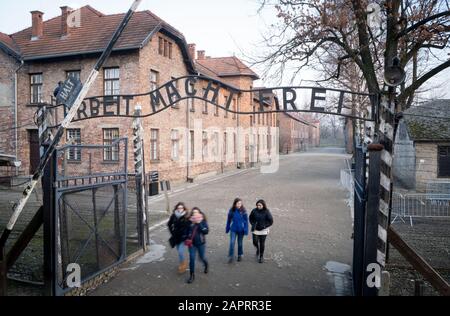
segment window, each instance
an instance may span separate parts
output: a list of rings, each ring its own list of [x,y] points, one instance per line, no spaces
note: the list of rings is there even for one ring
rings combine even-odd
[[[116,68],[105,68],[104,71],[104,94],[107,96],[115,95],[119,95],[120,93],[120,70],[117,66]]]
[[[81,130],[79,129],[67,129],[66,136],[66,141],[71,144],[78,145],[82,144],[81,143]],[[67,159],[71,161],[81,161],[81,149],[79,148],[70,148],[68,152],[67,153]]]
[[[80,80],[80,75],[81,71],[79,70],[72,70],[70,71],[66,71],[66,78],[72,77],[77,79]]]
[[[224,104],[226,108],[226,105],[228,101],[228,97],[226,96],[224,97],[225,101]],[[227,118],[228,118],[228,111],[224,110],[225,112],[225,113],[224,117]]]
[[[450,177],[450,146],[438,146],[438,177]]]
[[[203,105],[203,114],[208,114],[208,103],[206,100]]]
[[[256,108],[257,107],[253,106],[253,112],[255,113],[253,117],[253,124],[256,124],[256,114],[257,116],[256,112]]]
[[[103,145],[109,147],[105,147],[104,150],[103,157],[104,161],[118,161],[119,159],[119,144],[117,144],[113,146],[109,146],[113,144],[113,141],[119,138],[119,129],[117,128],[109,128],[107,129],[103,129]]]
[[[159,37],[158,47],[158,51],[159,55],[163,55],[164,51],[164,41],[162,37]]]
[[[179,134],[178,130],[172,130],[171,132],[172,150],[171,154],[172,160],[178,160],[179,158]]]
[[[159,130],[157,129],[151,129],[150,148],[150,158],[152,161],[156,161],[159,160]]]
[[[175,77],[171,77],[171,80],[174,80],[173,83],[175,87],[178,91],[180,91],[179,86],[179,81],[177,80],[174,79],[176,79]],[[177,102],[173,104],[172,107],[176,109],[179,109],[179,103]]]
[[[42,95],[43,77],[42,73],[37,73],[39,74],[31,74],[30,77],[30,92],[31,90],[30,97],[30,102],[33,104],[40,103],[42,100]]]
[[[207,132],[204,131],[202,134],[202,158],[204,159],[208,157],[208,136]]]
[[[213,136],[213,141],[212,154],[214,158],[217,158],[219,153],[219,133],[217,132],[215,132]]]
[[[169,42],[166,40],[164,40],[164,57],[168,57],[169,51]]]
[[[190,157],[191,161],[193,161],[195,157],[195,150],[194,135],[194,131],[191,130],[190,133]]]
[[[173,57],[173,45],[170,41],[169,43],[169,59],[172,59]]]
[[[234,99],[233,102],[233,111],[236,112],[237,108],[236,99]],[[235,114],[237,113],[233,113],[232,117],[235,121],[237,115]]]
[[[158,89],[159,85],[159,74],[157,71],[151,70],[150,73],[150,91],[153,91]],[[159,100],[158,98],[158,102],[156,105],[160,106]]]
[[[193,98],[189,98],[188,100],[187,98],[188,108],[189,108],[191,112],[195,112],[195,107],[194,100]]]
[[[227,155],[227,146],[228,148],[227,141],[227,132],[224,132],[224,155]]]
[[[159,72],[152,70],[151,69],[150,78],[150,87],[151,91],[158,89],[159,85]]]

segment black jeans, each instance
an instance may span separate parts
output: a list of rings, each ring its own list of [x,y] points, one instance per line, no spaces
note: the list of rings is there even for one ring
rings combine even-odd
[[[263,257],[265,248],[265,243],[267,235],[257,235],[253,234],[253,244],[257,249],[257,254],[261,257]]]

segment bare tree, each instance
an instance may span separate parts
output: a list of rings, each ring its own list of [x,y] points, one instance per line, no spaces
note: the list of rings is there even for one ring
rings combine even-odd
[[[370,2],[378,5],[380,9],[380,28],[369,27],[368,14],[377,14],[377,12],[367,12],[369,0],[261,0],[261,8],[271,5],[275,5],[280,21],[276,30],[264,39],[269,49],[263,56],[257,56],[257,62],[267,64],[267,74],[283,75],[287,66],[295,64],[294,77],[307,66],[323,70],[324,76],[323,81],[333,81],[350,85],[351,89],[362,89],[371,93],[378,93],[382,90],[384,69],[391,65],[395,56],[400,58],[400,66],[408,72],[407,80],[400,88],[398,99],[398,110],[403,110],[411,106],[414,96],[426,82],[450,66],[450,60],[445,53],[450,47],[449,0],[375,0]],[[356,80],[347,83],[345,79],[338,82],[343,77],[364,79],[362,84]]]

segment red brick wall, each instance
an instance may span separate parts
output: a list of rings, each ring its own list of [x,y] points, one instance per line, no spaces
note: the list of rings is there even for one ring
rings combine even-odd
[[[146,171],[159,170],[161,178],[175,181],[187,179],[187,162],[171,160],[171,129],[179,129],[180,137],[180,154],[186,152],[186,137],[183,132],[188,127],[193,129],[195,120],[202,120],[203,130],[215,127],[220,129],[219,137],[222,143],[223,134],[227,127],[235,127],[239,124],[244,127],[249,127],[249,116],[241,116],[234,119],[231,112],[225,118],[225,111],[220,109],[218,117],[214,115],[214,108],[213,104],[208,104],[208,113],[203,113],[203,101],[195,100],[195,112],[187,111],[187,99],[179,103],[177,108],[168,109],[155,115],[142,120],[145,132],[144,137],[144,145],[146,161]],[[158,55],[158,37],[165,35],[157,34],[145,47],[138,51],[118,54],[113,54],[108,60],[105,67],[120,66],[120,94],[130,94],[145,93],[150,91],[150,70],[159,71],[159,83],[163,84],[173,77],[180,77],[188,74],[181,50],[174,42],[173,47],[173,59]],[[33,116],[37,108],[29,105],[30,95],[30,73],[43,72],[43,93],[45,101],[49,101],[54,89],[59,81],[65,80],[67,70],[81,70],[81,81],[85,81],[97,58],[78,58],[62,61],[37,62],[28,64],[20,71],[19,82],[19,121],[29,123],[33,129]],[[71,123],[70,128],[80,128],[83,144],[102,144],[102,128],[119,128],[120,137],[129,137],[128,168],[129,172],[134,172],[132,137],[132,118],[100,118]],[[205,162],[201,160],[189,163],[189,176],[194,177],[200,174],[215,171],[220,173],[222,169],[236,168],[236,161],[231,161],[224,164],[217,162]],[[26,129],[21,129],[19,135],[20,148],[19,156],[22,161],[22,169],[26,172],[29,168],[29,153],[28,134]],[[150,129],[159,129],[159,161],[150,161]],[[102,70],[87,97],[103,95],[103,72]],[[252,84],[251,77],[224,79],[243,89],[249,89]],[[101,156],[91,160],[95,168],[102,170],[109,171],[116,167],[103,162]],[[242,98],[235,96],[241,110],[251,110],[249,95]],[[132,104],[141,103],[144,113],[149,113],[148,98],[143,98],[133,100]],[[88,162],[81,164],[69,164],[66,169],[88,169]],[[202,144],[202,131],[195,133],[195,143]],[[208,148],[212,149],[212,133],[208,133]],[[58,110],[55,114],[60,122],[63,115],[62,110]],[[220,98],[223,104],[225,91],[221,89]],[[229,135],[229,139],[232,145],[233,136]],[[201,158],[201,145],[198,152]],[[220,143],[219,150],[224,146]]]
[[[15,70],[18,68],[19,64],[15,59],[0,50],[0,153],[10,155],[15,155],[15,142],[14,119],[15,103],[14,105],[15,85]]]

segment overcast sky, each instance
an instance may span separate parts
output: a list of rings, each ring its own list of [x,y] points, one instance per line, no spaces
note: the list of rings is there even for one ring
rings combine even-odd
[[[259,0],[143,0],[138,10],[150,10],[183,33],[188,43],[197,43],[197,50],[205,50],[207,56],[220,57],[235,55],[242,58],[246,55],[252,55],[259,52],[263,46],[261,34],[267,32],[269,25],[277,22],[274,8],[269,8],[258,14]],[[132,0],[24,0],[8,1],[2,0],[0,6],[0,31],[9,34],[19,31],[31,25],[31,16],[30,11],[37,10],[44,12],[44,19],[47,20],[56,16],[60,15],[60,6],[66,5],[76,9],[87,4],[106,14],[122,13],[127,11],[131,4]],[[450,82],[450,70],[446,69],[434,82]],[[434,92],[440,96],[444,93],[445,97],[450,98],[450,83]],[[315,77],[312,72],[304,72],[301,78],[311,80]],[[261,69],[254,69],[261,74]],[[289,80],[286,77],[285,83]],[[301,84],[299,80],[296,84]]]

